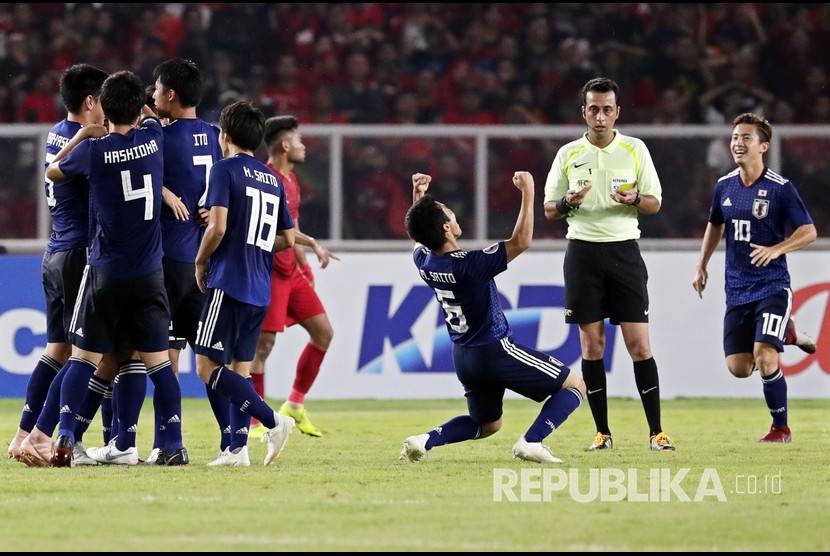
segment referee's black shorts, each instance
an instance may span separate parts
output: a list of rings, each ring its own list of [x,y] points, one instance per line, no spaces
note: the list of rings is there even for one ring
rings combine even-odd
[[[624,322],[648,322],[649,300],[647,287],[648,273],[636,240],[616,242],[588,242],[580,240],[569,240],[564,259],[565,303],[565,323],[587,324],[608,319],[614,325]]]

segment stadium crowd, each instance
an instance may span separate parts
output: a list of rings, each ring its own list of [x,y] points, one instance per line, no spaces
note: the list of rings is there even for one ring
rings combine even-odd
[[[0,122],[54,123],[63,115],[56,82],[62,70],[77,62],[89,63],[109,73],[128,68],[149,84],[153,67],[171,56],[194,60],[208,83],[198,116],[215,123],[223,107],[236,100],[249,100],[267,116],[291,114],[306,124],[584,125],[579,109],[581,87],[590,77],[607,76],[623,88],[621,125],[728,124],[737,113],[752,112],[768,117],[773,124],[830,124],[830,4],[671,3],[240,3],[13,3],[0,6]],[[410,203],[409,176],[425,170],[442,183],[461,220],[473,222],[474,149],[467,137],[443,141],[419,138],[350,141],[343,169],[343,210],[363,213],[364,218],[343,222],[343,239],[406,239],[402,218]],[[663,212],[644,226],[644,238],[698,238],[704,226],[711,190],[718,177],[734,168],[727,141],[681,136],[648,140],[660,175],[673,175]],[[0,236],[12,238],[35,238],[40,183],[29,183],[38,163],[34,144],[0,137],[0,160],[9,158],[7,177],[0,176]],[[488,148],[488,237],[501,237],[511,229],[514,215],[505,211],[504,193],[493,184],[506,183],[515,168],[527,168],[540,182],[558,145],[554,140],[492,139]],[[785,139],[781,171],[798,186],[812,211],[820,236],[830,229],[830,206],[821,184],[830,167],[826,154],[830,138],[805,136]],[[302,170],[306,227],[315,237],[328,238],[329,221],[327,147],[308,138],[317,159]],[[536,237],[562,238],[562,230],[539,221]]]
[[[86,62],[110,72],[128,68],[148,82],[153,66],[168,57],[185,57],[204,69],[209,85],[201,116],[213,121],[229,101],[250,97],[267,116],[290,113],[307,123],[396,123],[399,104],[414,103],[416,123],[505,124],[510,105],[525,123],[582,123],[573,105],[582,83],[599,74],[615,79],[628,93],[622,100],[626,123],[722,123],[736,108],[769,115],[779,102],[802,108],[796,111],[796,123],[830,123],[830,92],[827,88],[830,69],[830,4],[790,3],[516,3],[190,3],[0,3],[0,122],[55,122],[62,114],[56,86],[60,73],[73,63]]]

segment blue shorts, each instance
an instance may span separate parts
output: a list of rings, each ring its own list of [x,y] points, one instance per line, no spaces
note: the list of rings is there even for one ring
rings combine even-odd
[[[764,342],[775,347],[778,352],[784,352],[784,339],[793,304],[793,294],[791,289],[784,289],[777,293],[758,301],[745,304],[728,306],[724,317],[723,340],[724,352],[726,356],[741,353],[754,353],[754,342]]]
[[[268,306],[259,307],[238,301],[219,289],[209,288],[207,294],[207,299],[204,305],[199,323],[194,350],[196,354],[204,355],[214,362],[226,365],[234,361],[253,361],[262,325]]]
[[[507,389],[540,403],[559,390],[570,372],[570,368],[546,353],[515,343],[509,337],[481,347],[464,347],[453,343],[453,359],[457,376],[465,390],[469,413],[475,423],[481,425],[496,421],[502,416],[504,394]]]
[[[70,339],[75,346],[88,351],[99,353],[109,353],[119,349],[131,348],[146,353],[167,352],[170,316],[162,269],[144,276],[132,278],[114,278],[94,267],[87,266],[70,329]],[[130,345],[123,345],[126,337]]]

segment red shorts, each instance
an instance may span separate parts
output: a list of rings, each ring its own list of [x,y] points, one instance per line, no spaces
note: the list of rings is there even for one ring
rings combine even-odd
[[[315,290],[308,281],[296,268],[291,277],[271,276],[271,298],[269,307],[262,326],[262,330],[268,332],[283,332],[286,327],[326,312]]]

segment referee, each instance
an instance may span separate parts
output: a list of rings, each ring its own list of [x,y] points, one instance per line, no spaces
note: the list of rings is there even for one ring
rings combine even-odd
[[[610,79],[600,77],[587,81],[582,90],[582,114],[588,129],[582,137],[561,147],[555,157],[545,183],[544,209],[547,220],[568,219],[567,237],[569,241],[564,260],[565,300],[565,322],[579,325],[582,362],[582,372],[597,433],[588,450],[612,449],[613,445],[608,419],[606,379],[604,356],[606,341],[605,319],[621,328],[625,344],[632,359],[635,379],[650,431],[651,450],[675,450],[672,442],[662,430],[658,370],[650,346],[648,322],[649,313],[648,274],[637,243],[640,236],[638,214],[655,214],[660,210],[662,198],[661,186],[648,149],[640,139],[621,134],[613,128],[620,114],[618,85]]]

